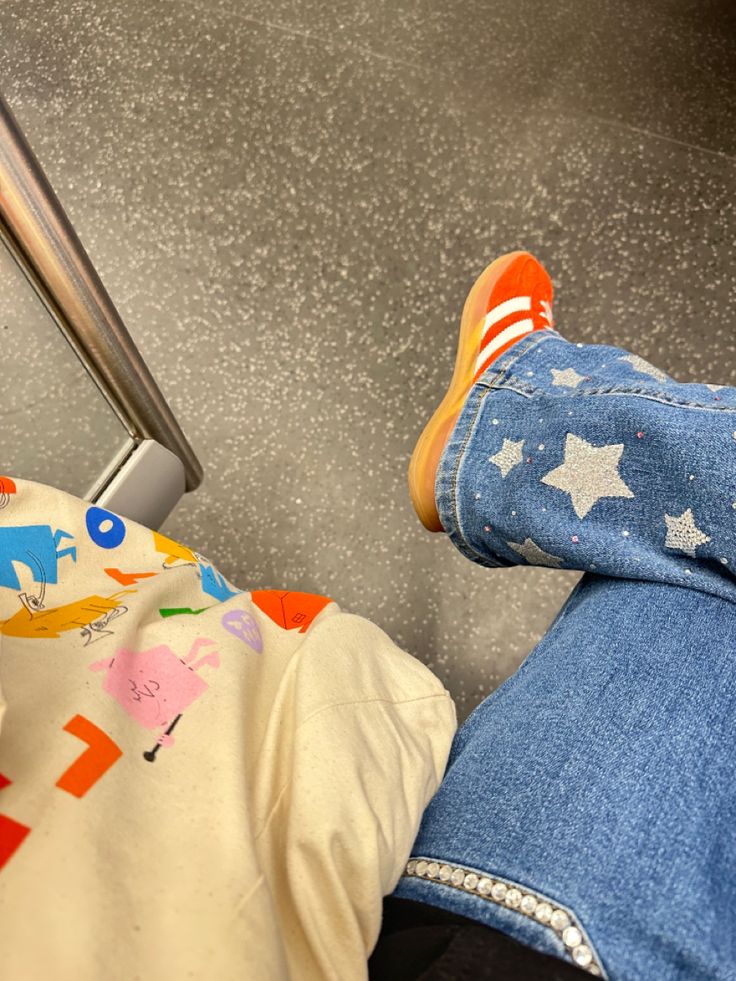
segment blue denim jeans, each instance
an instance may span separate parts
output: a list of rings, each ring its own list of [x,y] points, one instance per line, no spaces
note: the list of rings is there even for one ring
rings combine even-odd
[[[594,975],[624,981],[707,981],[736,977],[736,389],[676,382],[639,358],[616,348],[570,344],[554,332],[541,332],[518,343],[474,385],[441,460],[435,488],[441,520],[454,545],[469,558],[489,568],[529,563],[586,572],[544,639],[514,674],[476,709],[456,736],[444,781],[425,813],[411,859],[394,895],[435,905],[493,926],[534,948],[577,963]]]

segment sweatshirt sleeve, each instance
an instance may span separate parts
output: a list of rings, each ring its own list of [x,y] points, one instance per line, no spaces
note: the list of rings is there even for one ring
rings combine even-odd
[[[257,849],[271,885],[295,979],[356,979],[367,976],[366,962],[380,931],[382,898],[394,889],[417,833],[422,814],[442,779],[456,725],[453,701],[438,679],[417,660],[395,646],[381,629],[359,617],[339,612],[315,625],[289,667],[291,674],[282,684],[259,757],[254,787]]]

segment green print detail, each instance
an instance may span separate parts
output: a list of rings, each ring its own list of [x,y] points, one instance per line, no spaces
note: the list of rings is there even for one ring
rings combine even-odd
[[[159,609],[160,615],[165,618],[184,614],[197,615],[205,611],[208,607],[199,609],[185,608],[165,608]]]

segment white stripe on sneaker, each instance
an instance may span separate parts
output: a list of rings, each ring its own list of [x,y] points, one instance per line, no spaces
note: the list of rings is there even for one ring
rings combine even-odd
[[[488,312],[484,319],[483,328],[483,335],[484,337],[488,329],[503,319],[515,313],[518,313],[531,311],[532,307],[531,297],[518,297],[510,299],[499,304]]]
[[[476,361],[475,368],[476,373],[486,361],[487,361],[503,346],[511,341],[519,338],[534,330],[534,325],[532,319],[526,318],[515,323],[507,327],[498,334],[479,354]]]

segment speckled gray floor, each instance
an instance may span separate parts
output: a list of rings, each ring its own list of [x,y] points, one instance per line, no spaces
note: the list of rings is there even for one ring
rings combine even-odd
[[[498,253],[525,246],[546,262],[557,284],[557,324],[571,339],[622,343],[679,377],[735,383],[736,14],[726,0],[457,0],[362,0],[325,4],[312,0],[125,0],[4,0],[0,13],[0,82],[124,318],[205,465],[206,483],[184,501],[164,529],[204,552],[240,585],[317,591],[374,620],[439,674],[456,697],[461,718],[516,667],[549,623],[576,579],[570,574],[528,569],[493,572],[469,564],[441,537],[426,534],[415,518],[405,488],[405,471],[415,438],[449,381],[461,303],[476,274]]]

